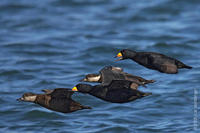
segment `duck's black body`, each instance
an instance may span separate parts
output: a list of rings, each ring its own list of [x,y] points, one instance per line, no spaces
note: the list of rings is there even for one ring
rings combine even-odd
[[[106,101],[114,103],[123,103],[132,101],[143,97],[152,94],[150,93],[144,93],[140,91],[132,89],[130,87],[132,83],[131,81],[123,80],[113,80],[110,84],[106,86],[100,85],[93,86],[86,84],[79,84],[76,86],[78,91],[83,93],[87,93],[94,96]]]
[[[54,89],[52,93],[48,94],[49,93],[38,96],[35,102],[36,103],[42,106],[52,110],[60,112],[67,113],[83,109],[87,109],[89,107],[84,106],[77,102],[73,100],[72,100],[71,96],[72,96],[74,92],[64,88],[60,88],[58,89]]]
[[[37,97],[36,98],[33,102],[51,110],[52,110],[64,113],[68,113],[73,112],[79,110],[86,109],[90,109],[90,107],[84,106],[77,102],[71,99],[71,95],[72,96],[74,92],[68,89],[62,88],[56,88],[58,89],[50,90],[45,90],[46,94],[32,94]],[[23,101],[27,101],[25,99],[26,96],[22,96],[25,98],[20,98],[19,100]]]
[[[136,52],[131,50],[125,49],[121,51],[122,56],[123,57],[119,59],[121,60],[126,59],[131,59],[139,64],[144,66],[150,69],[157,70],[163,73],[174,74],[178,73],[178,69],[187,68],[187,69],[191,69],[192,67],[186,65],[180,61],[178,60],[167,56],[159,53],[149,52]]]

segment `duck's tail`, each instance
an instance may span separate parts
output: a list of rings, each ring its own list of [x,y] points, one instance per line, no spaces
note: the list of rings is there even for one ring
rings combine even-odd
[[[80,108],[85,109],[93,109],[91,107],[87,106],[83,106]]]
[[[144,93],[143,96],[147,96],[152,95],[152,93]]]
[[[184,65],[183,68],[192,69],[192,67],[190,66]]]
[[[192,68],[192,67],[185,64],[179,61],[177,61],[176,64],[178,67],[179,68],[193,69]]]
[[[143,83],[145,84],[152,83],[156,82],[156,80],[147,80]]]

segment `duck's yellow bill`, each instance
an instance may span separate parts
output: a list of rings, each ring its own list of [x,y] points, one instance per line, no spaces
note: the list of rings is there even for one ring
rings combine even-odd
[[[117,57],[121,57],[122,55],[122,53],[120,51],[117,55]]]
[[[78,91],[77,87],[73,87],[72,90],[73,91]]]

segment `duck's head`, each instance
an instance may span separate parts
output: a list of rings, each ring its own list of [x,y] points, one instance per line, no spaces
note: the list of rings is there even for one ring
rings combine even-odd
[[[72,91],[77,91],[83,93],[88,93],[92,90],[92,86],[88,84],[77,84],[76,86],[72,88]]]
[[[136,54],[136,52],[132,50],[126,49],[124,49],[120,51],[116,56],[117,59],[118,57],[117,61],[118,61],[131,58],[135,56]]]
[[[22,97],[16,100],[20,101],[33,102],[36,100],[37,94],[31,93],[24,93]]]
[[[84,79],[80,80],[82,81],[87,82],[98,82],[99,81],[101,77],[100,74],[87,74]]]

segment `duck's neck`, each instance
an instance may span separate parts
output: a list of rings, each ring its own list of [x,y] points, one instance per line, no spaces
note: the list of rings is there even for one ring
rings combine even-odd
[[[45,106],[45,104],[46,104],[48,100],[46,99],[45,95],[39,94],[41,95],[37,95],[36,100],[33,102],[40,105]]]
[[[126,56],[128,57],[126,58],[133,59],[134,59],[137,53],[138,52],[132,51],[127,51]]]

